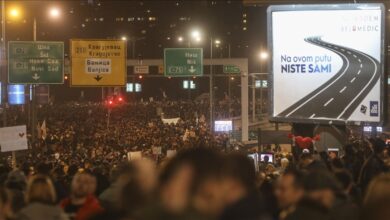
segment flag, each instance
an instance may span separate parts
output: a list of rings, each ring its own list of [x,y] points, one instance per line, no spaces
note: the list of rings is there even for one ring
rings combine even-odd
[[[40,124],[38,121],[37,128],[37,137],[40,138],[42,137],[41,128]]]
[[[45,140],[47,136],[47,134],[46,121],[44,120],[41,126],[41,136],[43,140]]]

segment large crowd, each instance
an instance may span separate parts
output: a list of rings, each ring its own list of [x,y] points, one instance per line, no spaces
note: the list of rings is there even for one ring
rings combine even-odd
[[[31,143],[30,149],[17,155],[15,162],[6,155],[2,156],[0,168],[0,219],[45,219],[96,220],[100,219],[119,220],[185,219],[256,220],[354,220],[385,220],[390,219],[390,177],[389,170],[390,152],[384,141],[378,138],[363,140],[352,140],[344,148],[344,155],[329,154],[311,149],[302,150],[293,145],[294,153],[275,151],[271,162],[267,156],[261,161],[253,161],[246,150],[228,148],[228,138],[227,134],[210,132],[208,122],[208,107],[206,103],[196,102],[153,102],[146,103],[120,104],[109,107],[105,104],[93,103],[73,103],[49,105],[38,108],[38,122],[46,121],[44,131],[39,127],[37,141]],[[25,112],[20,109],[9,109],[8,124],[13,125],[26,123]],[[215,113],[220,118],[239,112],[225,111],[221,102]],[[165,123],[162,119],[181,118],[177,123]],[[141,152],[142,158],[130,158],[131,152]],[[168,152],[177,152],[174,156]]]

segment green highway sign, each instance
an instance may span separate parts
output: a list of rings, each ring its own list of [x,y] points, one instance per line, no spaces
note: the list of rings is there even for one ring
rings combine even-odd
[[[234,74],[239,73],[241,72],[239,68],[240,67],[238,67],[234,65],[224,65],[223,68],[223,73],[230,73]]]
[[[11,41],[8,45],[8,80],[10,84],[63,84],[64,76],[63,77],[64,67],[64,42],[17,41]]]
[[[203,74],[203,48],[166,48],[164,51],[164,70],[165,76],[174,77],[202,76]]]

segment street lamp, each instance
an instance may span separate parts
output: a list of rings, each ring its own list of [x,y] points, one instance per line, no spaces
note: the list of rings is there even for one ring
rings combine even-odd
[[[193,39],[197,39],[200,38],[200,34],[201,35],[199,31],[199,30],[196,29],[191,31],[191,36]]]
[[[255,85],[256,77],[254,73],[252,76],[252,118],[253,122],[255,120],[256,110],[256,98]],[[262,73],[262,62],[268,59],[269,54],[265,51],[261,50],[258,55],[258,56],[260,60],[259,65],[260,63],[260,74],[262,75],[265,73]],[[260,116],[262,116],[263,106],[263,89],[261,85],[260,90]]]
[[[58,18],[60,15],[60,10],[56,7],[52,7],[54,8],[50,8],[49,13],[50,17],[54,18]]]
[[[268,53],[265,51],[261,51],[259,54],[259,58],[262,60],[266,60],[268,57]]]
[[[12,8],[11,10],[10,8],[9,15],[11,18],[16,18],[20,16],[20,10],[17,8]]]
[[[123,41],[127,41],[127,37],[126,36],[122,36],[121,39]]]

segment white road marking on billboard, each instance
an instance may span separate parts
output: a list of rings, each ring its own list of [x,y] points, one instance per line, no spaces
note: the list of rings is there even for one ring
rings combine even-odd
[[[332,85],[345,74],[350,65],[349,61],[345,55],[337,51],[330,49],[331,50],[344,57],[347,63],[346,67],[341,75],[339,76],[332,82],[316,94],[311,97],[296,108],[290,112],[290,113],[285,116],[288,117],[293,113],[310,101],[324,91]]]
[[[325,107],[329,104],[335,99],[333,98],[332,98],[326,102],[323,106]]]
[[[345,86],[344,85],[343,89],[340,90],[339,93],[343,93],[347,87]]]
[[[370,79],[370,80],[365,86],[355,97],[347,106],[343,111],[337,118],[338,119],[342,118],[341,117],[352,104],[362,93],[368,86],[374,78],[374,77],[376,74],[378,70],[378,67],[376,63],[372,58],[368,56],[363,53],[360,54],[364,56],[365,56],[373,62],[375,66],[375,69],[374,73]],[[362,67],[362,64],[361,65]]]

